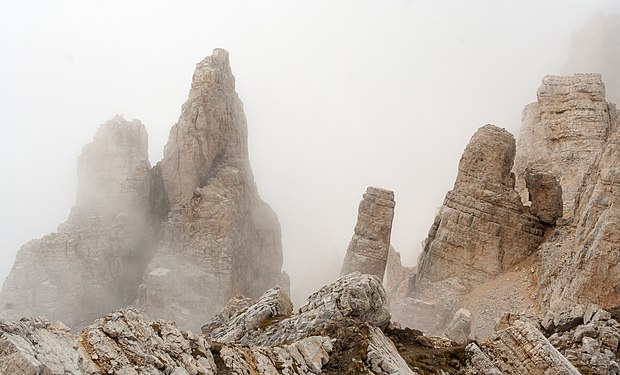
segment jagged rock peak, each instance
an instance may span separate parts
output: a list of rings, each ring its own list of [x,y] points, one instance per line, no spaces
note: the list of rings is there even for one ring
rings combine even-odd
[[[202,61],[198,63],[193,75],[192,82],[192,88],[204,88],[214,86],[224,86],[226,89],[235,90],[235,79],[231,70],[228,51],[220,48],[216,48],[211,56],[207,56]]]
[[[107,312],[130,304],[136,296],[136,290],[150,254],[149,239],[153,237],[148,229],[150,224],[148,203],[149,185],[149,164],[147,156],[147,135],[144,127],[138,120],[126,121],[119,115],[99,127],[92,142],[85,146],[78,160],[78,186],[77,201],[66,223],[59,225],[59,231],[26,243],[17,254],[15,262],[0,292],[0,307],[3,316],[12,318],[45,315],[51,319],[61,319],[71,326],[80,326]]]
[[[73,327],[79,327],[112,310],[135,304],[155,317],[175,318],[180,326],[198,328],[234,295],[240,293],[255,298],[276,284],[288,291],[288,276],[281,271],[283,260],[278,219],[269,206],[259,197],[248,159],[246,122],[241,102],[234,90],[234,80],[226,50],[216,51],[197,65],[190,92],[164,151],[164,159],[151,169],[148,160],[147,132],[139,120],[127,121],[118,116],[101,126],[92,143],[86,146],[78,160],[78,187],[77,202],[67,222],[61,225],[58,232],[28,243],[19,251],[15,264],[0,293],[0,311],[9,318],[42,314],[54,319],[62,319]]]
[[[390,244],[390,239],[395,206],[394,197],[394,192],[384,189],[369,186],[359,205],[357,221],[353,237],[347,250],[341,271],[341,276],[356,271],[367,274],[374,274],[382,280],[385,272]]]
[[[145,126],[138,120],[127,121],[121,115],[117,115],[99,127],[92,142],[84,146],[82,152],[78,158],[77,167],[78,182],[76,204],[73,212],[79,217],[71,216],[72,222],[79,224],[89,217],[95,215],[102,219],[107,220],[121,212],[143,211],[147,204],[148,194],[148,173],[150,166],[148,159],[148,136]]]
[[[211,56],[198,63],[193,76],[191,88],[187,100],[182,107],[182,112],[177,122],[170,131],[170,137],[164,149],[164,159],[162,163],[162,175],[169,202],[173,205],[191,197],[196,188],[204,186],[222,169],[227,166],[232,166],[244,172],[240,177],[248,180],[253,180],[248,162],[247,141],[247,126],[242,104],[235,91],[235,80],[230,67],[228,52],[222,49],[216,49]]]
[[[170,137],[164,149],[164,158],[160,164],[161,178],[170,209],[162,230],[162,239],[149,264],[136,303],[151,315],[176,320],[181,326],[196,329],[221,309],[231,297],[239,293],[257,299],[264,291],[277,285],[288,291],[288,276],[281,271],[283,260],[279,222],[274,212],[259,196],[250,166],[247,147],[247,125],[241,102],[234,89],[234,82],[227,51],[218,49],[197,65],[189,94],[177,122],[170,131]]]

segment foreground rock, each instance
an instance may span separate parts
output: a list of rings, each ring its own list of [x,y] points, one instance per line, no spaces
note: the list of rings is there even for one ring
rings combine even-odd
[[[376,276],[383,280],[387,263],[390,246],[390,240],[395,203],[393,191],[372,187],[368,187],[359,206],[357,222],[355,228],[355,232],[347,250],[341,271],[341,276],[355,271]]]
[[[321,374],[363,373],[386,374],[414,374],[393,343],[381,330],[390,321],[385,293],[377,277],[352,273],[312,295],[298,313],[291,315],[291,306],[287,296],[278,288],[267,291],[256,303],[236,309],[246,303],[244,299],[234,298],[231,307],[221,313],[233,315],[227,322],[221,315],[213,319],[208,337],[178,329],[174,323],[162,320],[152,321],[134,309],[116,311],[98,320],[75,335],[71,335],[62,323],[50,323],[41,319],[27,319],[17,322],[0,320],[0,373],[25,374],[41,373],[50,374],[102,374],[109,373],[132,374],[214,374],[218,373],[253,374]]]
[[[255,298],[276,284],[288,291],[288,276],[281,271],[283,261],[279,225],[276,215],[259,196],[250,167],[247,146],[247,127],[242,105],[235,91],[235,80],[230,68],[228,52],[217,48],[211,56],[199,63],[193,76],[192,87],[177,124],[172,128],[162,161],[151,169],[148,161],[146,129],[136,120],[129,122],[118,116],[100,127],[92,143],[85,147],[78,161],[78,199],[67,222],[60,226],[58,232],[28,243],[18,253],[15,263],[0,292],[0,316],[13,318],[42,315],[62,320],[73,327],[82,327],[108,312],[134,304],[155,317],[175,320],[181,326],[197,329],[224,306],[229,299],[239,293]]]

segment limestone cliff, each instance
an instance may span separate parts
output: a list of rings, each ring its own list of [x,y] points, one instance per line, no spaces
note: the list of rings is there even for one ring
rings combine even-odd
[[[147,152],[147,135],[144,126],[136,120],[129,122],[117,117],[101,126],[92,143],[86,146],[78,160],[78,191],[76,203],[67,222],[61,225],[58,232],[28,243],[19,252],[14,266],[0,293],[0,314],[9,317],[44,315],[51,319],[60,319],[72,326],[80,326],[112,310],[136,304],[155,317],[175,318],[181,326],[197,328],[238,292],[255,298],[277,284],[288,290],[288,277],[281,270],[283,260],[278,219],[272,209],[259,197],[250,166],[247,147],[247,126],[241,102],[236,93],[227,51],[217,49],[197,65],[188,99],[184,105],[178,122],[171,130],[162,161],[150,169]]]
[[[254,299],[269,288],[279,284],[288,291],[288,278],[281,270],[283,260],[280,238],[280,228],[276,215],[258,194],[249,163],[247,145],[247,127],[242,105],[235,91],[235,81],[230,68],[228,51],[217,50],[197,65],[188,99],[183,106],[179,121],[172,127],[161,165],[162,180],[171,209],[163,226],[162,240],[148,266],[140,290],[138,305],[153,315],[175,320],[182,325],[197,328],[201,322],[221,309],[232,296],[239,292]]]
[[[131,304],[136,297],[137,288],[150,253],[150,222],[148,217],[149,165],[147,154],[147,134],[143,125],[137,120],[129,122],[117,116],[100,127],[92,142],[85,146],[78,160],[78,184],[76,204],[66,222],[60,226],[58,231],[27,243],[19,251],[12,269],[0,293],[0,310],[4,316],[13,317],[45,315],[51,319],[59,319],[70,325],[78,326],[92,320],[104,312]]]

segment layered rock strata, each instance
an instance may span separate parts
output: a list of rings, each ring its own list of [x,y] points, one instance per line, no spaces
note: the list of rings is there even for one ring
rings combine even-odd
[[[617,247],[619,240],[616,235],[620,214],[617,210],[618,170],[617,161],[619,156],[618,112],[614,105],[605,101],[605,87],[599,74],[579,74],[569,77],[546,76],[538,92],[538,105],[525,108],[537,113],[533,116],[526,116],[522,129],[516,168],[517,172],[530,170],[547,171],[558,177],[562,191],[564,206],[563,219],[559,221],[550,239],[541,246],[535,276],[540,282],[541,286],[538,298],[545,309],[558,310],[575,303],[595,303],[605,307],[613,307],[620,304],[620,290],[614,286],[619,283]]]
[[[354,234],[347,250],[341,271],[341,276],[357,271],[362,273],[375,275],[383,280],[388,258],[390,246],[390,240],[395,203],[393,191],[372,187],[368,187],[359,206],[357,221]]]
[[[498,332],[494,340],[484,345],[483,349],[496,367],[505,374],[547,374],[570,375],[580,375],[579,371],[555,348],[551,344],[537,328],[528,322],[517,319]]]
[[[513,136],[506,130],[487,124],[476,132],[466,148],[459,164],[458,174],[453,190],[448,193],[429,233],[426,246],[419,259],[417,279],[425,279],[432,282],[455,278],[467,288],[490,280],[506,269],[520,262],[533,252],[542,241],[543,227],[536,217],[532,216],[522,204],[519,196],[514,189],[514,176],[511,171],[515,155],[516,146]]]
[[[537,92],[538,102],[527,106],[524,110],[523,120],[515,163],[518,185],[517,187],[525,199],[525,173],[526,168],[550,174],[559,178],[562,190],[563,216],[565,220],[572,220],[581,187],[591,167],[602,152],[614,126],[612,116],[615,111],[614,106],[605,101],[605,88],[600,74],[577,74],[569,77],[546,76]]]
[[[72,326],[82,325],[105,312],[131,304],[136,297],[136,292],[151,252],[153,234],[150,221],[148,196],[150,187],[147,134],[144,126],[138,120],[128,121],[118,116],[100,126],[92,142],[85,146],[78,160],[78,184],[76,204],[66,222],[59,226],[59,231],[27,243],[19,251],[12,269],[0,292],[0,311],[2,316],[14,318],[43,315],[51,319],[60,319]]]
[[[247,126],[241,102],[235,91],[235,80],[230,67],[228,51],[218,49],[198,64],[194,73],[190,92],[164,151],[164,159],[151,169],[148,160],[146,130],[138,121],[129,122],[117,117],[102,126],[91,144],[86,146],[78,161],[78,189],[77,202],[67,222],[60,227],[58,232],[28,243],[19,252],[15,264],[0,293],[0,315],[10,317],[45,315],[52,319],[61,319],[74,327],[79,327],[112,310],[135,304],[157,318],[173,318],[182,326],[196,329],[223,307],[230,298],[238,293],[257,299],[265,290],[277,285],[288,291],[288,276],[281,271],[283,261],[279,225],[276,215],[259,196],[249,163],[247,145]]]

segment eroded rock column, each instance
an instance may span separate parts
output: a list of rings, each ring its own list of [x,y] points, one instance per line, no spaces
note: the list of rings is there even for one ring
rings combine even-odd
[[[391,232],[395,206],[394,195],[392,191],[374,187],[368,187],[359,206],[357,222],[354,234],[347,251],[341,271],[341,276],[357,271],[364,274],[377,275],[382,281],[385,271],[389,252]]]

